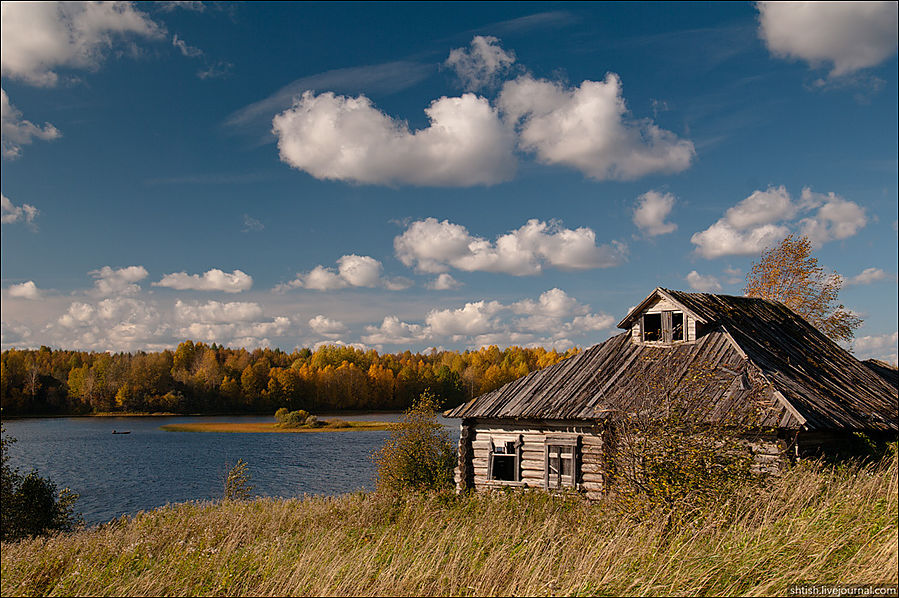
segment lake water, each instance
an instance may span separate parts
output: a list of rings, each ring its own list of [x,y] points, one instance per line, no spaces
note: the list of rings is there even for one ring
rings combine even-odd
[[[271,416],[217,417],[99,417],[27,419],[4,421],[6,434],[18,439],[10,448],[10,464],[24,474],[35,467],[41,476],[50,478],[61,488],[67,486],[81,495],[75,506],[88,524],[102,523],[124,514],[130,514],[171,503],[222,498],[224,473],[240,458],[247,462],[255,495],[293,497],[308,494],[337,494],[373,488],[375,469],[371,456],[390,434],[386,431],[331,432],[289,434],[267,433],[212,433],[168,432],[159,428],[166,424],[225,421],[272,422]],[[399,412],[340,416],[344,420],[399,421]],[[458,439],[458,420],[441,419],[454,442]],[[113,435],[112,430],[131,432]]]

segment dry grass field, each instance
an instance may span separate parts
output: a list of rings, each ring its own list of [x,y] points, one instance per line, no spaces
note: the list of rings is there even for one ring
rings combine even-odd
[[[366,494],[173,505],[66,535],[2,545],[2,595],[207,595],[228,596],[335,595],[430,596],[453,595],[626,595],[649,596],[682,595],[714,596],[786,595],[795,583],[897,584],[897,462],[895,456],[877,465],[836,468],[810,462],[796,466],[763,490],[747,491],[689,518],[662,513],[639,520],[625,516],[611,503],[589,504],[576,497],[519,492],[475,496]]]

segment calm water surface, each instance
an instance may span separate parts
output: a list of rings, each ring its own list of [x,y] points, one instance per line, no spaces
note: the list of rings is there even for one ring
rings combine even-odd
[[[124,514],[130,514],[171,503],[222,498],[223,474],[240,458],[248,463],[254,493],[265,496],[292,497],[304,494],[338,494],[373,487],[375,468],[371,460],[371,453],[379,448],[390,433],[383,431],[335,432],[289,434],[265,433],[211,433],[167,432],[160,429],[164,424],[227,421],[254,422],[273,420],[270,416],[218,417],[112,417],[29,419],[4,421],[5,431],[18,441],[10,447],[10,464],[26,474],[33,466],[42,476],[51,478],[60,488],[67,486],[81,495],[76,505],[88,524],[102,523]],[[338,416],[344,420],[398,421],[400,413]],[[454,442],[458,437],[458,421],[441,419]],[[111,434],[113,430],[131,432],[127,435]]]

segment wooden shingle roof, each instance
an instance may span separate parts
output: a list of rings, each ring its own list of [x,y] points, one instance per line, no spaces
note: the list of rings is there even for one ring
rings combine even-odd
[[[768,390],[762,425],[792,429],[897,431],[899,400],[896,388],[781,303],[759,299],[658,289],[653,292],[680,305],[712,329],[694,342],[661,347],[632,342],[630,334],[622,333],[569,359],[519,379],[447,412],[447,417],[567,420],[600,419],[612,411],[628,410],[646,394],[646,380],[663,375],[671,388],[682,388],[698,367],[710,373],[701,392],[694,394],[706,413],[730,413],[730,409],[750,400],[746,380],[749,375],[761,380]],[[639,310],[639,306],[621,323],[625,327]]]

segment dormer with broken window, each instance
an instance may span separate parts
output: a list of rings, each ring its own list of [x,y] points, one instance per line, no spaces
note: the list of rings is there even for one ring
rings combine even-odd
[[[663,346],[672,346],[677,344],[695,342],[708,327],[708,322],[683,306],[661,288],[656,288],[646,299],[630,311],[627,317],[618,324],[619,328],[629,330],[632,342],[640,344]]]

